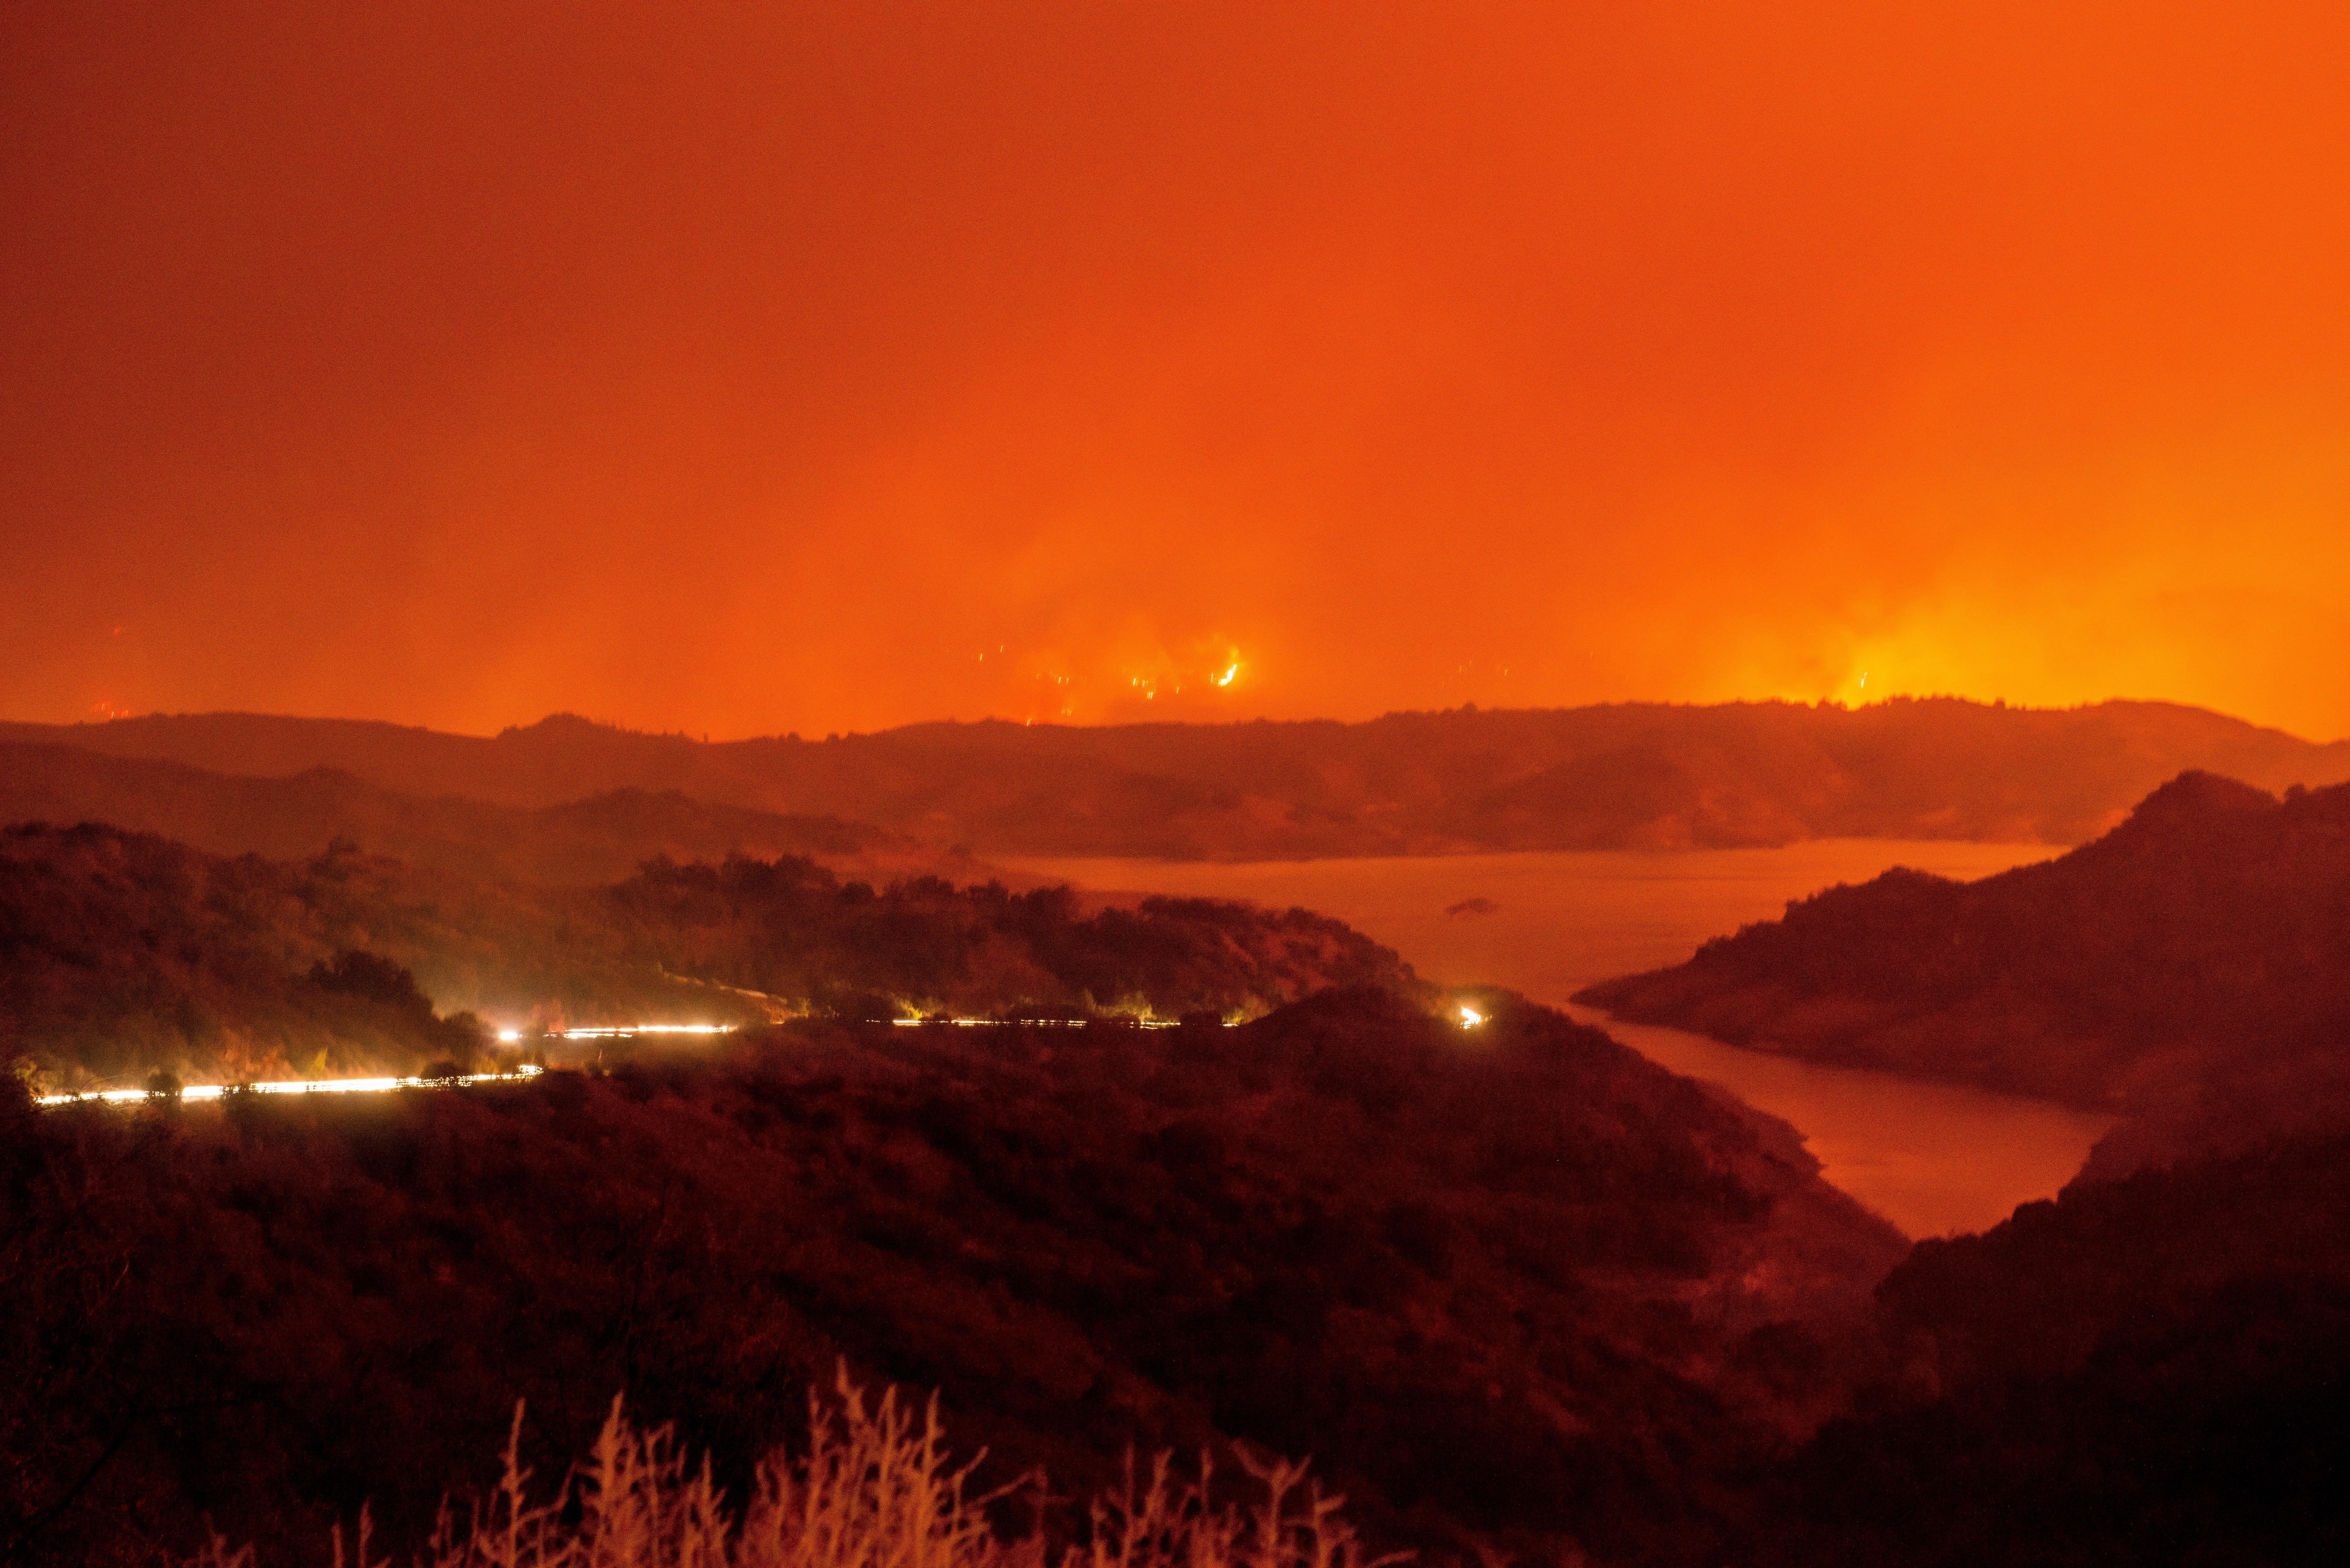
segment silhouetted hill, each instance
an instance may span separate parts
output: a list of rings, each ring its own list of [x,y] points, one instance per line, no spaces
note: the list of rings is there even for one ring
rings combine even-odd
[[[370,952],[351,911],[323,894],[338,884],[331,865],[305,875],[253,859],[220,861],[160,839],[91,826],[60,832],[35,826],[0,830],[0,1048],[28,1059],[47,1087],[134,1086],[159,1072],[214,1081],[416,1070],[444,1057],[465,1063],[485,1044],[481,1027],[468,1017],[442,1021],[404,969]],[[382,966],[388,976],[377,985],[346,983],[356,967]]]
[[[57,744],[234,773],[281,775],[331,766],[390,790],[540,808],[612,790],[680,791],[696,800],[775,813],[840,817],[982,853],[1238,858],[1492,850],[1777,844],[1814,836],[1902,836],[2077,843],[2106,830],[2144,793],[2185,768],[2212,769],[2272,787],[2350,780],[2350,742],[2320,746],[2196,708],[2119,701],[2065,711],[2012,709],[1937,698],[1846,709],[1772,702],[1701,707],[1631,704],[1567,710],[1396,714],[1368,722],[1067,727],[937,723],[812,742],[788,737],[712,743],[620,731],[564,715],[484,740],[380,724],[224,714],[145,718],[80,726],[0,725],[0,740]]]
[[[1042,1462],[1063,1498],[1113,1481],[1128,1445],[1228,1455],[1232,1439],[1314,1459],[1374,1539],[1471,1561],[1473,1538],[1534,1561],[1711,1561],[1724,1485],[1835,1407],[1874,1279],[1902,1254],[1898,1236],[1823,1184],[1791,1134],[1548,1011],[1502,1001],[1473,1035],[1388,992],[1330,991],[1239,1028],[958,1030],[796,1023],[691,1060],[650,1055],[598,1075],[332,1104],[286,1098],[169,1111],[29,1113],[0,1097],[0,1229],[14,1251],[0,1293],[0,1542],[30,1525],[47,1559],[94,1563],[199,1543],[207,1526],[264,1545],[265,1563],[314,1561],[328,1523],[371,1500],[381,1550],[416,1542],[447,1485],[482,1475],[523,1398],[525,1461],[556,1466],[591,1438],[613,1393],[717,1454],[723,1483],[803,1427],[806,1390],[844,1356],[857,1374],[941,1389],[957,1437],[989,1449],[988,1482]]]
[[[1202,900],[1152,899],[1083,916],[1066,888],[1014,895],[995,885],[962,888],[925,877],[875,889],[802,859],[731,859],[717,867],[652,861],[626,881],[597,889],[517,888],[339,849],[296,862],[213,857],[161,838],[94,825],[58,830],[36,825],[0,830],[0,1027],[61,1087],[136,1083],[154,1070],[213,1078],[412,1068],[446,1050],[359,1028],[302,980],[312,965],[359,950],[411,971],[432,998],[505,1022],[745,1021],[812,1009],[887,1018],[907,1004],[985,1014],[1029,1009],[1063,1016],[1101,1009],[1256,1012],[1336,984],[1419,989],[1398,957],[1335,920]]]
[[[2350,1125],[2350,785],[2289,793],[2282,801],[2241,783],[2190,772],[2157,790],[2115,831],[2059,858],[1964,885],[1899,868],[1859,888],[1838,887],[1790,905],[1785,917],[1708,943],[1684,966],[1589,987],[1578,999],[1627,1019],[1663,1023],[1811,1058],[1972,1083],[2131,1113],[2092,1163],[2097,1174],[2195,1147],[2228,1147],[2275,1134]]]
[[[791,816],[691,800],[677,792],[623,788],[551,806],[520,807],[447,795],[426,797],[399,794],[333,767],[314,767],[288,777],[263,777],[59,746],[0,742],[0,823],[97,821],[172,838],[213,853],[289,859],[317,855],[338,839],[424,867],[560,888],[619,881],[646,859],[718,860],[729,855],[809,857],[846,874],[879,875],[975,870],[900,835],[829,816]]]
[[[2170,1563],[2337,1563],[2350,1553],[2350,1494],[2340,1483],[2350,1449],[2338,1415],[2350,1393],[2350,1142],[2337,1137],[2272,1145],[2255,1153],[2071,1187],[2054,1202],[2030,1203],[1985,1235],[1921,1242],[1879,1289],[1884,1329],[1903,1373],[1867,1415],[1830,1424],[1783,1478],[1750,1561],[1789,1564]]]

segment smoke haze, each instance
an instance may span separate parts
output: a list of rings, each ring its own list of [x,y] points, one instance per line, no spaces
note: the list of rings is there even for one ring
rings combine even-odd
[[[1837,1],[1778,6],[1072,5],[789,7],[16,8],[2,26],[0,453],[7,514],[0,710],[23,720],[213,709],[360,714],[481,732],[565,708],[639,727],[728,735],[862,729],[928,718],[1361,717],[1395,708],[1940,691],[2040,703],[2163,696],[2329,739],[2350,730],[2350,673],[2331,650],[2350,601],[2350,358],[2341,13],[2317,5],[1885,8]]]

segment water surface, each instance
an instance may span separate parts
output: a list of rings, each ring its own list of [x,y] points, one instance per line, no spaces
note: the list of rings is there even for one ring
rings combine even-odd
[[[1771,849],[1539,853],[1222,864],[1112,859],[1036,859],[1011,862],[1014,869],[1098,890],[1150,891],[1301,906],[1336,917],[1399,950],[1423,976],[1445,984],[1494,983],[1556,1006],[1591,981],[1683,962],[1705,939],[1781,915],[1787,902],[1838,882],[1862,882],[1898,864],[1966,880],[2057,854],[2049,846],[1830,839]],[[2111,1120],[2034,1100],[1795,1061],[1672,1031],[1620,1023],[1586,1009],[1567,1008],[1664,1065],[1720,1085],[1798,1127],[1829,1179],[1915,1237],[1981,1229],[2004,1218],[2017,1203],[2053,1195],[2074,1173]]]

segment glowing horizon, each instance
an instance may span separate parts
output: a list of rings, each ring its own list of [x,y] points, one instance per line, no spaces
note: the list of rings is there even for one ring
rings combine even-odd
[[[1697,0],[1587,16],[1509,0],[1474,12],[1385,0],[1311,23],[1241,4],[1016,6],[985,25],[931,4],[595,18],[523,0],[490,23],[265,5],[208,20],[83,11],[7,22],[0,181],[19,220],[1,232],[0,472],[9,474],[0,716],[51,722],[223,710],[372,718],[475,734],[572,710],[650,732],[817,735],[952,717],[1086,724],[1141,719],[1367,718],[1388,711],[1943,692],[2045,707],[2120,697],[2185,701],[2321,739],[2349,734],[2350,362],[2350,103],[2332,78],[2350,35],[2339,8],[1995,5],[1930,16],[1834,0],[1762,9]]]

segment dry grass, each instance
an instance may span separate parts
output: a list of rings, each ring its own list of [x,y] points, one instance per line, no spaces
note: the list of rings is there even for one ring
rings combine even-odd
[[[1130,1464],[1124,1488],[1092,1503],[1090,1540],[1053,1558],[1041,1533],[1007,1541],[989,1525],[987,1506],[1015,1489],[972,1495],[966,1485],[978,1461],[952,1464],[933,1397],[918,1417],[892,1389],[874,1403],[843,1374],[832,1401],[811,1398],[808,1451],[797,1459],[777,1453],[760,1465],[751,1496],[739,1512],[713,1482],[708,1459],[692,1468],[667,1426],[640,1430],[616,1398],[592,1454],[542,1501],[531,1499],[532,1470],[519,1462],[519,1407],[497,1490],[462,1521],[447,1511],[416,1568],[1382,1568],[1399,1557],[1368,1559],[1339,1512],[1342,1498],[1324,1495],[1299,1462],[1243,1463],[1264,1494],[1251,1510],[1211,1505],[1209,1462],[1204,1456],[1196,1480],[1180,1480],[1163,1453],[1141,1482]],[[374,1552],[365,1512],[348,1541],[338,1528],[331,1543],[333,1568],[391,1568]],[[190,1568],[250,1568],[251,1552],[216,1541]]]

